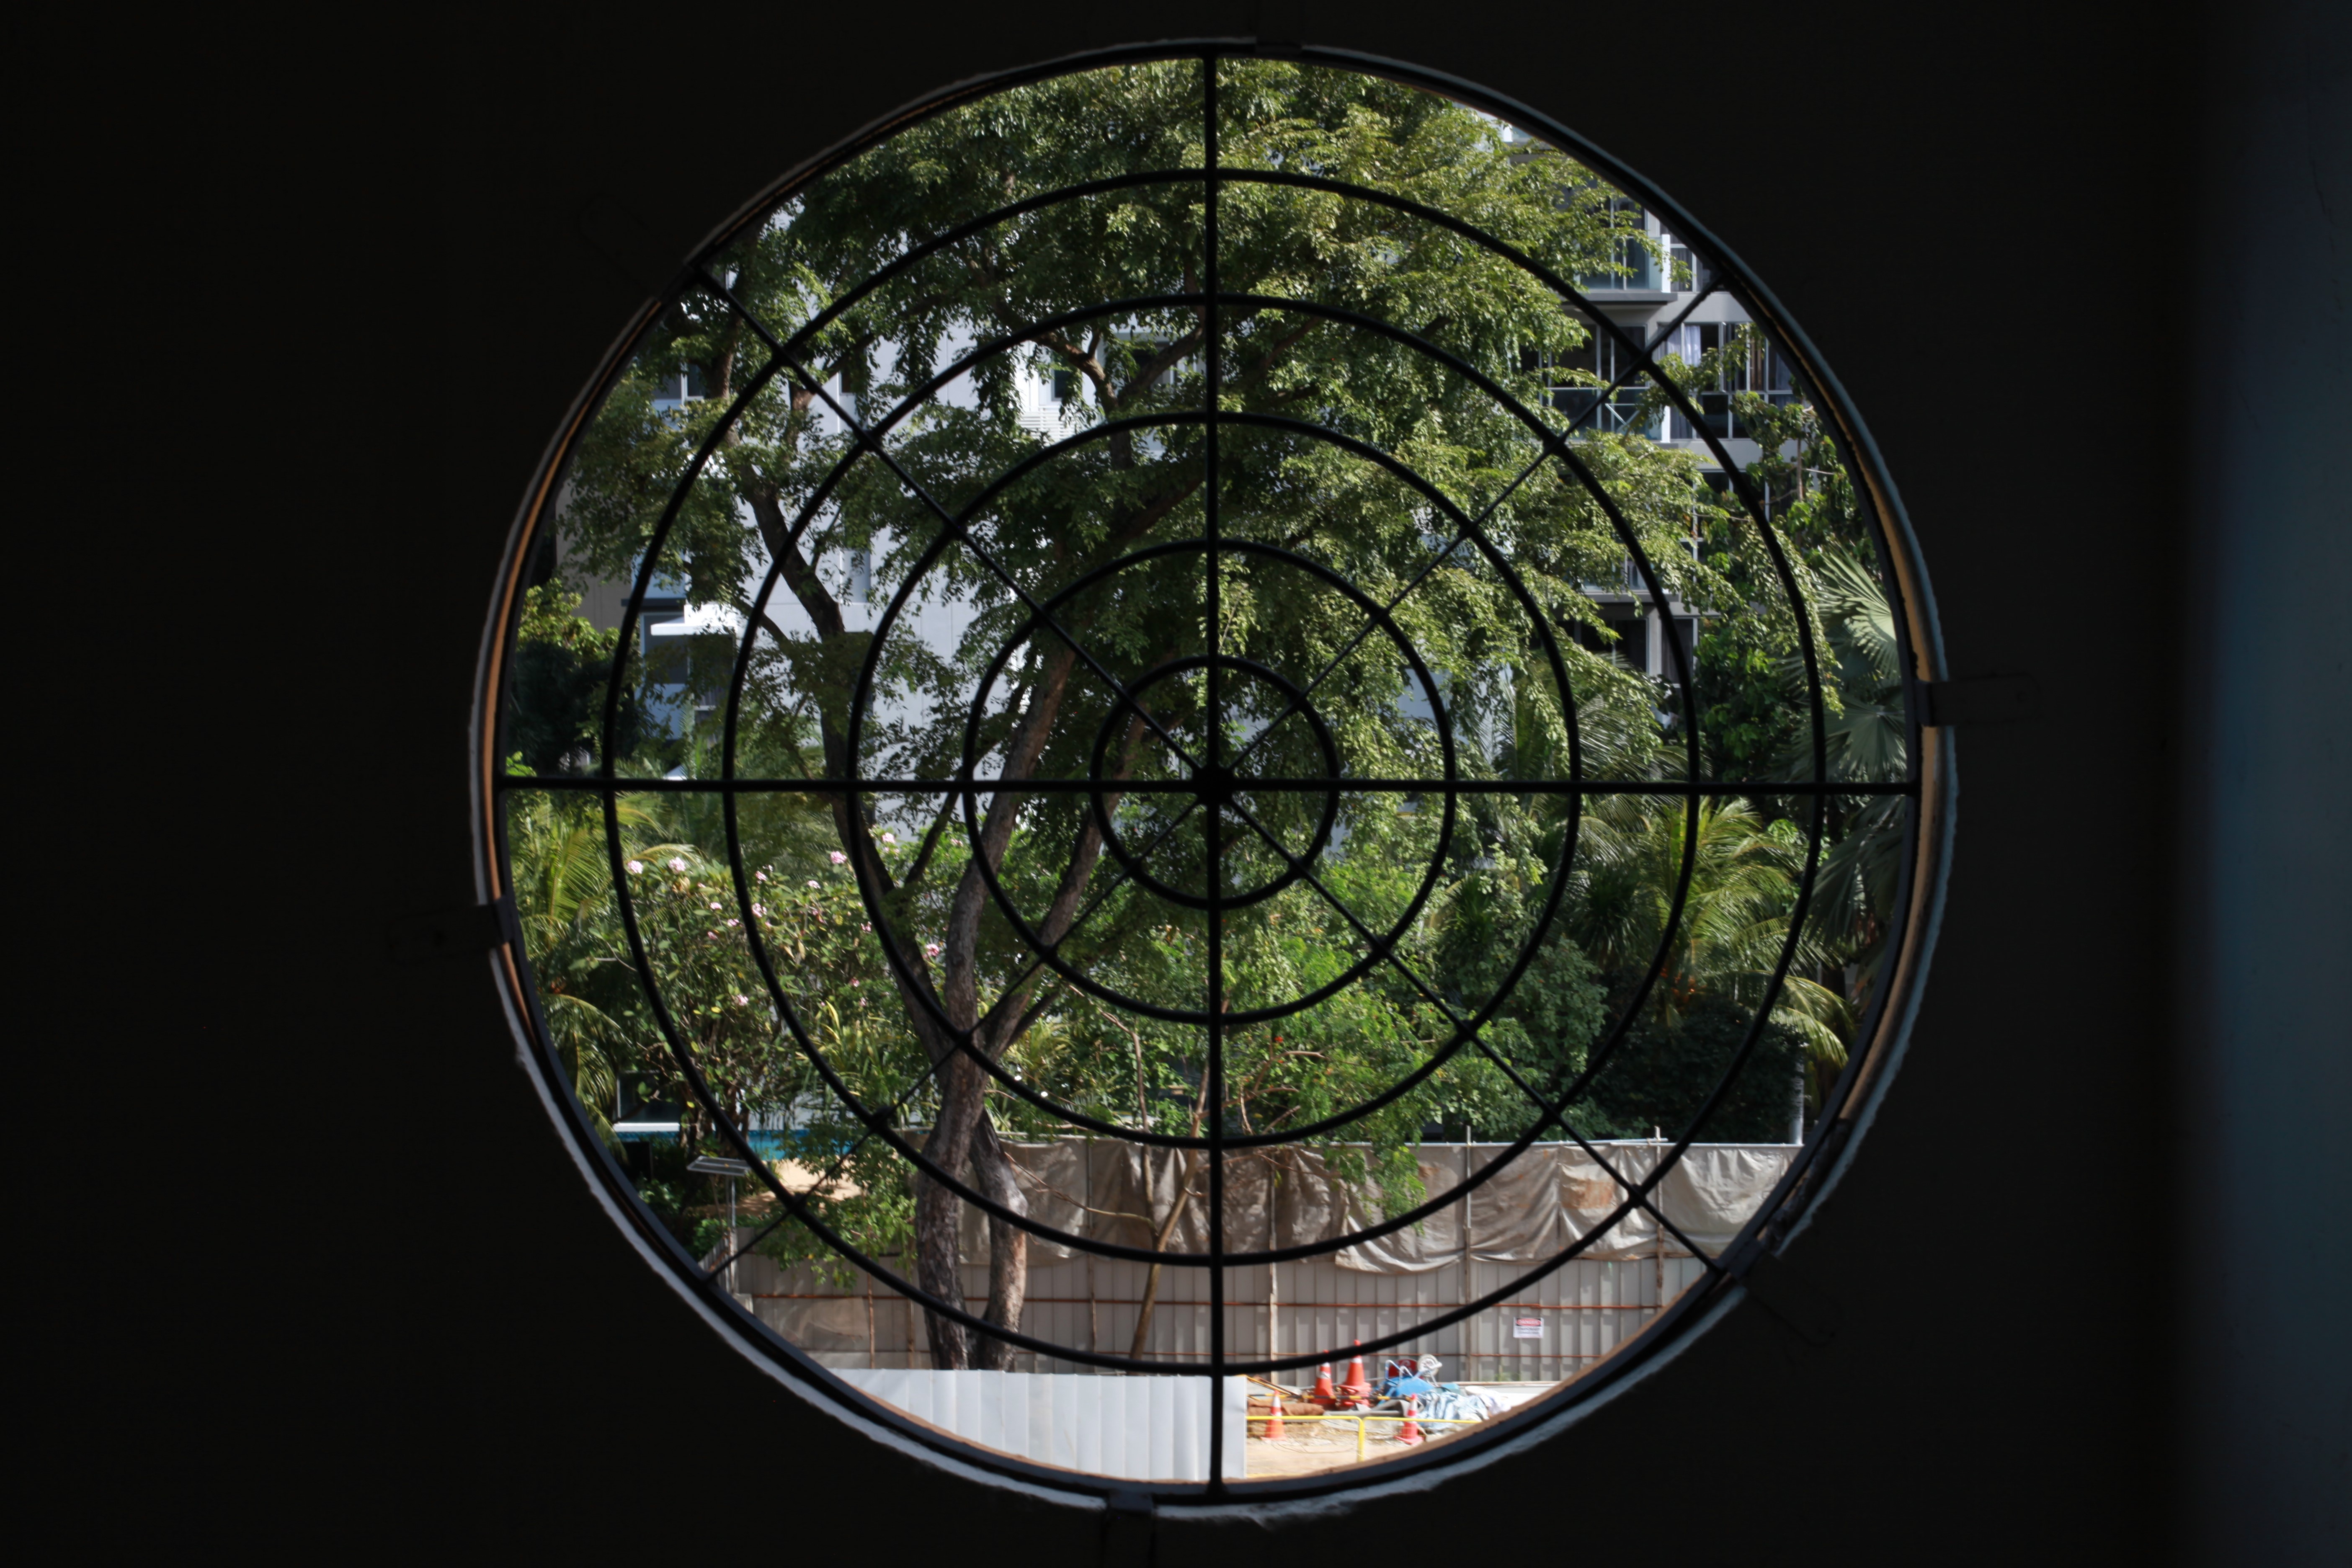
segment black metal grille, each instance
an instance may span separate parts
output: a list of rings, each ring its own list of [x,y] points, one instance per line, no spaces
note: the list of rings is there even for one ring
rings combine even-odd
[[[611,870],[630,948],[688,1092],[765,1184],[783,1214],[929,1312],[1046,1356],[1108,1368],[1170,1373],[1168,1363],[1053,1342],[992,1325],[962,1302],[929,1291],[828,1225],[824,1214],[776,1179],[712,1090],[649,961],[625,866],[618,804],[625,794],[659,790],[709,792],[722,798],[740,920],[782,1026],[867,1141],[880,1143],[969,1206],[1058,1245],[1107,1257],[1207,1271],[1210,1351],[1185,1376],[1307,1368],[1346,1352],[1328,1345],[1276,1358],[1236,1358],[1223,1336],[1225,1270],[1329,1252],[1413,1226],[1493,1178],[1523,1151],[1549,1136],[1575,1143],[1617,1182],[1623,1201],[1584,1241],[1475,1301],[1363,1344],[1374,1352],[1495,1306],[1576,1255],[1626,1215],[1643,1210],[1722,1282],[1733,1267],[1684,1237],[1655,1200],[1755,1048],[1773,998],[1768,994],[1722,1078],[1646,1176],[1622,1172],[1568,1114],[1620,1048],[1664,971],[1686,910],[1702,800],[1762,795],[1800,802],[1807,851],[1787,934],[1770,982],[1784,983],[1814,895],[1832,797],[1906,796],[1915,846],[1922,755],[1911,721],[1908,777],[1900,782],[1834,781],[1827,752],[1822,655],[1810,616],[1795,616],[1812,755],[1803,777],[1704,777],[1693,654],[1677,637],[1665,648],[1681,710],[1682,777],[1586,777],[1574,704],[1559,777],[1486,777],[1464,765],[1444,685],[1396,616],[1398,608],[1444,562],[1476,562],[1508,593],[1559,690],[1573,690],[1560,629],[1486,528],[1496,509],[1546,464],[1572,476],[1607,516],[1653,605],[1670,600],[1639,535],[1580,443],[1619,392],[1649,384],[1660,389],[1726,476],[1790,605],[1805,604],[1764,498],[1725,447],[1724,423],[1701,406],[1653,357],[1700,303],[1718,292],[1739,300],[1750,318],[1776,318],[1730,260],[1677,219],[1674,234],[1701,256],[1701,281],[1686,306],[1644,341],[1619,327],[1570,281],[1496,237],[1440,209],[1376,188],[1304,173],[1220,163],[1217,47],[1187,51],[1202,62],[1204,157],[1201,167],[1118,174],[1034,195],[945,229],[879,268],[795,331],[761,321],[709,259],[681,284],[723,304],[766,346],[769,357],[699,445],[663,513],[622,620],[623,647],[640,623],[667,535],[731,423],[772,384],[814,395],[843,424],[851,445],[793,520],[795,539],[861,459],[880,463],[937,524],[926,553],[905,574],[875,625],[847,713],[847,757],[856,763],[875,717],[877,661],[926,574],[953,554],[1018,602],[1024,615],[969,700],[961,759],[935,776],[810,779],[739,774],[739,721],[758,623],[747,622],[733,667],[717,779],[642,779],[614,773],[626,660],[617,660],[604,705],[606,741],[595,775],[502,776],[495,787],[592,791],[604,804]],[[1106,1005],[1200,1029],[1206,1039],[1206,1103],[1223,1104],[1224,1041],[1234,1028],[1283,1018],[1380,971],[1393,975],[1445,1021],[1451,1037],[1377,1094],[1335,1114],[1278,1131],[1229,1130],[1218,1116],[1196,1134],[1135,1126],[1059,1102],[975,1045],[941,1004],[930,976],[908,968],[909,942],[884,940],[902,987],[955,1045],[887,1103],[865,1103],[803,1025],[753,916],[761,895],[744,861],[740,807],[762,791],[848,796],[862,817],[866,804],[950,797],[999,913],[1027,947],[1029,971],[1048,970]],[[1444,230],[1538,279],[1612,348],[1617,379],[1578,398],[1576,416],[1532,404],[1431,334],[1316,300],[1227,291],[1219,277],[1221,202],[1244,184],[1288,187],[1366,205]],[[1200,192],[1203,268],[1197,290],[1103,301],[972,346],[885,413],[829,392],[811,344],[862,299],[929,256],[1065,202],[1151,186]],[[1397,455],[1311,420],[1220,406],[1221,322],[1229,311],[1280,310],[1379,337],[1481,390],[1539,447],[1537,458],[1475,515]],[[958,376],[1016,351],[1043,330],[1153,311],[1197,310],[1206,326],[1202,405],[1098,423],[1044,445],[957,505],[928,489],[884,440]],[[1313,1244],[1234,1252],[1225,1245],[1225,1156],[1330,1135],[1409,1093],[1458,1056],[1472,1053],[1497,1068],[1523,1097],[1530,1120],[1502,1155],[1457,1188],[1348,1235]],[[1008,1094],[1087,1132],[1206,1155],[1208,1246],[1198,1253],[1126,1246],[1055,1229],[992,1198],[930,1157],[897,1118],[950,1061],[959,1058]],[[1588,795],[1636,795],[1681,800],[1684,847],[1664,937],[1630,1002],[1577,1073],[1537,1082],[1485,1037],[1552,926],[1576,850],[1580,809]],[[970,522],[995,496],[1094,443],[1171,431],[1197,433],[1204,475],[1200,531],[1160,540],[1046,591],[1034,590],[992,554]],[[1376,467],[1426,502],[1451,531],[1402,589],[1382,599],[1311,556],[1223,527],[1220,444],[1239,429],[1327,444]],[[1424,910],[1462,823],[1462,802],[1479,794],[1562,796],[1569,811],[1560,862],[1507,978],[1481,1004],[1453,1001],[1399,952],[1399,936]],[[1108,879],[1058,936],[1049,939],[980,848],[985,802],[1001,795],[1077,795],[1102,836]],[[994,692],[1025,648],[1067,648],[1109,707],[1081,771],[1007,777],[989,773]],[[1208,988],[1196,1003],[1171,1005],[1110,984],[1059,951],[1117,889],[1130,884],[1203,916]],[[1441,766],[1407,776],[1351,776],[1318,701],[1327,679],[1367,639],[1385,639],[1429,708]],[[1319,987],[1234,1008],[1222,946],[1224,914],[1298,887],[1313,891],[1362,946],[1362,955]],[[1232,650],[1225,636],[1224,562],[1270,563],[1343,601],[1362,617],[1360,630],[1319,674],[1302,679]],[[1129,685],[1068,623],[1067,606],[1126,572],[1198,571],[1205,606],[1203,645]],[[1364,919],[1325,876],[1342,803],[1351,795],[1412,795],[1438,819],[1433,858],[1399,914]],[[869,843],[845,842],[870,921],[887,935],[893,917],[891,872]],[[1155,712],[1154,689],[1192,679],[1205,691],[1204,739],[1186,741]],[[1293,717],[1305,721],[1317,767],[1266,772],[1258,742]],[[1160,775],[1113,777],[1115,731],[1139,723],[1160,747]],[[1262,874],[1228,887],[1222,869],[1194,876],[1187,836],[1200,836],[1198,865],[1219,866],[1221,833],[1251,847]],[[1223,712],[1242,701],[1279,716],[1228,752]],[[1114,799],[1160,797],[1163,819],[1147,837],[1116,819]],[[1267,800],[1303,796],[1304,840],[1269,822]],[[1638,191],[1600,154],[1548,127],[1554,143]],[[1752,1229],[1786,1218],[1805,1160]],[[725,1261],[678,1264],[716,1298]],[[1807,386],[1825,384],[1796,346],[1775,343]],[[549,1035],[525,966],[520,997],[538,1023],[542,1059]],[[1822,1113],[1832,1119],[1865,1054],[1860,1050]],[[1691,1292],[1651,1331],[1654,1339],[1708,1290]],[[1211,1421],[1211,1476],[1219,1475],[1223,1422]],[[781,563],[772,565],[753,603],[777,591]],[[1873,1011],[1882,1013],[1893,986],[1880,986]],[[1879,1020],[1864,1020],[1859,1038],[1874,1039]]]

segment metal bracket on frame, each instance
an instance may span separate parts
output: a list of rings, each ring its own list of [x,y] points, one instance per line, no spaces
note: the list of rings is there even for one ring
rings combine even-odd
[[[487,904],[467,905],[395,918],[383,928],[387,954],[398,962],[414,963],[476,955],[520,940],[520,928],[510,895]]]
[[[1119,1490],[1107,1494],[1100,1561],[1103,1568],[1152,1568],[1156,1545],[1156,1501],[1152,1493],[1144,1489]]]
[[[1809,1343],[1817,1346],[1827,1344],[1838,1330],[1838,1314],[1833,1301],[1810,1285],[1784,1258],[1759,1241],[1754,1241],[1723,1261],[1725,1270],[1775,1317]]]
[[[1917,683],[1923,726],[1933,727],[2016,721],[2032,718],[2038,708],[2038,689],[2032,676],[2010,675]]]

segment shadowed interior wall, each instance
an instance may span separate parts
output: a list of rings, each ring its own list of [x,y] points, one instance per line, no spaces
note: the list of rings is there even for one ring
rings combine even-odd
[[[2264,1041],[2175,1073],[2183,1017],[2198,1024],[2242,1005],[2221,991],[2184,1013],[2176,956],[2200,974],[2242,964],[2232,942],[2323,965],[2326,909],[2297,914],[2293,832],[2323,763],[2341,782],[2342,747],[2295,750],[2239,699],[2342,713],[2341,591],[2263,604],[2263,574],[2280,550],[2319,551],[2317,490],[2255,496],[2252,473],[2335,370],[2210,469],[2209,492],[2284,531],[2218,557],[2219,595],[2183,574],[2192,542],[2224,526],[2185,504],[2183,299],[2196,299],[2226,359],[2244,331],[2191,256],[2185,215],[2291,137],[2272,120],[2200,176],[2187,16],[2137,22],[2021,3],[1957,9],[1897,28],[1883,6],[1266,7],[1315,41],[1410,58],[1532,103],[1622,158],[1683,202],[1774,289],[1818,347],[1881,444],[1933,576],[1952,674],[2031,673],[2042,684],[2041,717],[1958,734],[1958,828],[1941,939],[1907,1058],[1845,1179],[1788,1254],[1839,1324],[1810,1345],[1750,1303],[1539,1449],[1455,1479],[1441,1493],[1378,1499],[1313,1527],[1283,1527],[1278,1550],[1366,1555],[1471,1521],[1498,1563],[1626,1549],[1881,1563],[1971,1554],[2011,1560],[2152,1561],[2179,1546],[2172,1139],[2223,1132],[2238,1169],[2209,1202],[2262,1188],[2252,1129],[2268,1122],[2315,1146],[2326,1019],[2276,1001]],[[279,1489],[499,1548],[1095,1560],[1100,1520],[991,1490],[843,1435],[706,1330],[624,1241],[561,1152],[478,962],[396,964],[374,935],[383,916],[469,903],[467,700],[493,578],[525,484],[586,378],[654,286],[705,234],[794,163],[921,93],[978,72],[1139,37],[1260,31],[1250,5],[439,13],[361,47],[282,40],[305,68],[271,78],[307,106],[246,169],[299,206],[313,242],[285,254],[289,341],[347,357],[334,439],[290,455],[249,526],[298,547],[279,590],[364,636],[331,659],[291,660],[277,700],[306,719],[303,745],[367,763],[335,791],[289,792],[279,803],[299,865],[364,836],[370,911],[273,930],[269,1000],[249,1016],[262,1059],[299,1064],[389,1179],[307,1198],[297,1227],[331,1258],[331,1323],[270,1337],[241,1325],[288,1393]],[[2278,1210],[2300,1303],[2248,1304],[2247,1333],[2311,1347],[2312,1321],[2342,1282],[2323,1278],[2308,1208]],[[1273,1546],[1254,1525],[1161,1522],[1160,1568]],[[2343,205],[2297,239],[2309,289],[2341,334]],[[1668,1457],[1708,1428],[1771,1435],[1701,1489]],[[2252,1350],[2210,1373],[2259,1470],[2272,1405],[2231,1405],[2244,1378],[2273,1375]],[[1982,1295],[1961,1289],[1999,1268],[2041,1330],[1988,1352]],[[2244,637],[2185,696],[2216,637]],[[2181,903],[2184,849],[2210,902]]]
[[[2352,821],[2344,809],[2352,749],[2352,499],[2340,465],[2352,408],[2352,19],[2340,8],[2269,3],[2212,28],[2199,170],[2204,207],[2232,212],[2261,248],[2264,284],[2213,289],[2196,335],[2191,601],[2203,631],[2185,693],[2191,728],[2184,798],[2181,1137],[2207,1152],[2204,1178],[2186,1194],[2184,1235],[2214,1238],[2217,1268],[2197,1269],[2182,1248],[2183,1324],[2213,1322],[2221,1331],[2184,1339],[2179,1458],[2195,1549],[2207,1561],[2319,1561],[2352,1542],[2352,1226],[2345,1222],[2352,1182],[2352,1026],[2342,994],[2352,967]],[[2199,248],[2200,275],[2217,280],[2240,263],[2217,230]]]

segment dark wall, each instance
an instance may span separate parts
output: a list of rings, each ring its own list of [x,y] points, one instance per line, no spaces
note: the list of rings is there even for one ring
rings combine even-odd
[[[2213,631],[2184,691],[2189,742],[2182,804],[2181,1131],[2203,1155],[2181,1210],[2183,1236],[2212,1238],[2176,1260],[2185,1321],[2206,1331],[2184,1345],[2179,1451],[2190,1536],[2208,1559],[2299,1561],[2352,1550],[2352,1014],[2344,998],[2352,972],[2352,824],[2344,809],[2352,763],[2352,493],[2340,467],[2352,405],[2352,13],[2270,4],[2211,34],[2198,174],[2209,203],[2227,202],[2261,245],[2266,284],[2212,289],[2198,317],[2189,572]],[[2205,278],[2225,279],[2234,260],[2216,236],[2199,251]]]
[[[2301,711],[2342,715],[2342,534],[2308,539],[2326,501],[2314,489],[2256,503],[2242,472],[2295,454],[2251,436],[2208,480],[2275,522],[2277,548],[2333,549],[2336,583],[2281,615],[2260,607],[2270,542],[2222,550],[2244,578],[2216,606],[2184,567],[2235,520],[2186,500],[2199,437],[2179,416],[2185,319],[2207,322],[2217,356],[2236,342],[2189,220],[2266,153],[2200,153],[2271,79],[2252,65],[2217,96],[2188,19],[2000,2],[1896,26],[1885,5],[1755,5],[1371,7],[1307,2],[1285,11],[1306,37],[1449,70],[1549,111],[1670,191],[1747,261],[1811,336],[1880,443],[1931,570],[1951,673],[2039,676],[2041,718],[1958,733],[1958,830],[1940,942],[1909,1055],[1845,1181],[1789,1254],[1842,1324],[1817,1348],[1749,1305],[1543,1448],[1267,1542],[1248,1527],[1162,1527],[1162,1565],[1235,1549],[1370,1556],[1473,1540],[1488,1560],[1729,1548],[1748,1559],[2140,1561],[2168,1555],[2184,1526],[2175,1440],[2186,1363],[2217,1409],[2245,1373],[2208,1338],[2257,1331],[2171,1261],[2189,1190],[2254,1202],[2266,1165],[2212,1180],[2212,1059],[2177,1052],[2236,992],[2183,1003],[2179,976],[2217,962],[2238,910],[2309,872],[2293,837],[2248,839],[2218,885],[2222,826],[2309,813],[2308,769],[2344,773],[2340,737],[2277,754],[2214,716],[2328,647]],[[370,1178],[312,1184],[279,1221],[315,1294],[299,1328],[247,1321],[222,1346],[283,1394],[265,1466],[284,1496],[448,1540],[830,1556],[945,1539],[942,1556],[1090,1562],[1095,1523],[990,1493],[865,1445],[778,1391],[706,1330],[626,1247],[557,1145],[478,963],[396,965],[380,953],[382,919],[473,900],[466,732],[478,639],[508,529],[557,424],[658,272],[796,160],[941,83],[1097,44],[1258,28],[1249,7],[1022,5],[463,14],[310,40],[258,29],[205,40],[229,87],[196,95],[219,142],[189,164],[196,245],[233,247],[239,220],[275,226],[268,275],[237,282],[239,310],[272,313],[285,351],[332,363],[304,449],[248,459],[272,481],[260,516],[218,515],[289,562],[267,593],[336,632],[283,673],[298,754],[355,771],[334,786],[271,793],[287,880],[340,879],[358,914],[278,920],[243,1055],[300,1079]],[[2341,333],[2345,194],[2318,219],[2279,179],[2263,187],[2305,236],[2300,288]],[[2343,1299],[2341,1240],[2276,1237],[2310,1308]],[[2189,604],[2212,605],[2237,653],[2192,687],[2179,630]],[[2245,794],[2208,790],[2190,742],[2267,756]],[[2315,1065],[2329,1020],[2279,1005],[2266,1047]],[[2326,1468],[2278,1473],[2270,1526],[2291,1543]],[[2282,1088],[2231,1105],[2341,1151]],[[2267,1405],[2227,1417],[2261,1470]],[[2345,1413],[2296,1406],[2340,1457]],[[2316,6],[2264,24],[2316,36]]]

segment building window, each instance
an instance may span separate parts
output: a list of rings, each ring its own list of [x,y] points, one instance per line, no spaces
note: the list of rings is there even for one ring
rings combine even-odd
[[[676,407],[706,396],[705,374],[701,366],[688,363],[673,369],[663,369],[649,377],[653,402],[656,407]]]
[[[1655,289],[1664,198],[1559,127],[1507,127],[1457,86],[1367,76],[1310,50],[1297,62],[1196,53],[1109,62],[953,97],[799,179],[719,241],[611,367],[520,531],[515,580],[551,533],[560,574],[512,596],[483,790],[496,882],[515,902],[514,1000],[568,1134],[650,1249],[751,1349],[856,1417],[1029,1484],[1084,1491],[1147,1485],[1173,1500],[1328,1492],[1475,1454],[1517,1405],[1560,1410],[1642,1368],[1800,1214],[1865,1065],[1883,1060],[1918,886],[1923,754],[1905,696],[1914,633],[1874,485],[1842,483],[1851,413],[1805,403],[1790,351],[1760,328],[1690,319],[1736,274],[1679,215],[1667,253],[1688,270],[1666,326],[1615,321],[1587,289]],[[1746,458],[1728,444],[1769,407],[1791,411]],[[1867,712],[1896,738],[1864,749],[1839,727]],[[1451,206],[1426,205],[1424,161],[1443,155]],[[1775,522],[1769,499],[1811,482],[1808,506]],[[615,625],[575,613],[612,590]]]
[[[1600,264],[1578,275],[1579,286],[1588,291],[1651,291],[1665,287],[1672,281],[1660,276],[1658,235],[1641,202],[1619,194],[1608,195],[1599,213],[1610,233],[1601,248]]]
[[[1676,409],[1666,416],[1667,439],[1695,440],[1700,426],[1718,437],[1749,439],[1753,434],[1739,411],[1741,395],[1751,395],[1771,407],[1783,407],[1797,400],[1788,354],[1744,321],[1682,322],[1666,332],[1660,353],[1678,357],[1696,374],[1688,380],[1698,404],[1699,418],[1695,421]]]
[[[1680,293],[1703,292],[1709,289],[1710,283],[1704,266],[1692,247],[1675,239],[1669,233],[1660,235],[1661,247],[1667,256],[1668,287]]]
[[[1522,373],[1541,377],[1546,386],[1543,395],[1552,406],[1567,416],[1572,432],[1596,431],[1657,437],[1663,412],[1647,395],[1654,384],[1644,373],[1639,344],[1605,326],[1584,325],[1582,342],[1562,350],[1525,349],[1520,355]]]

